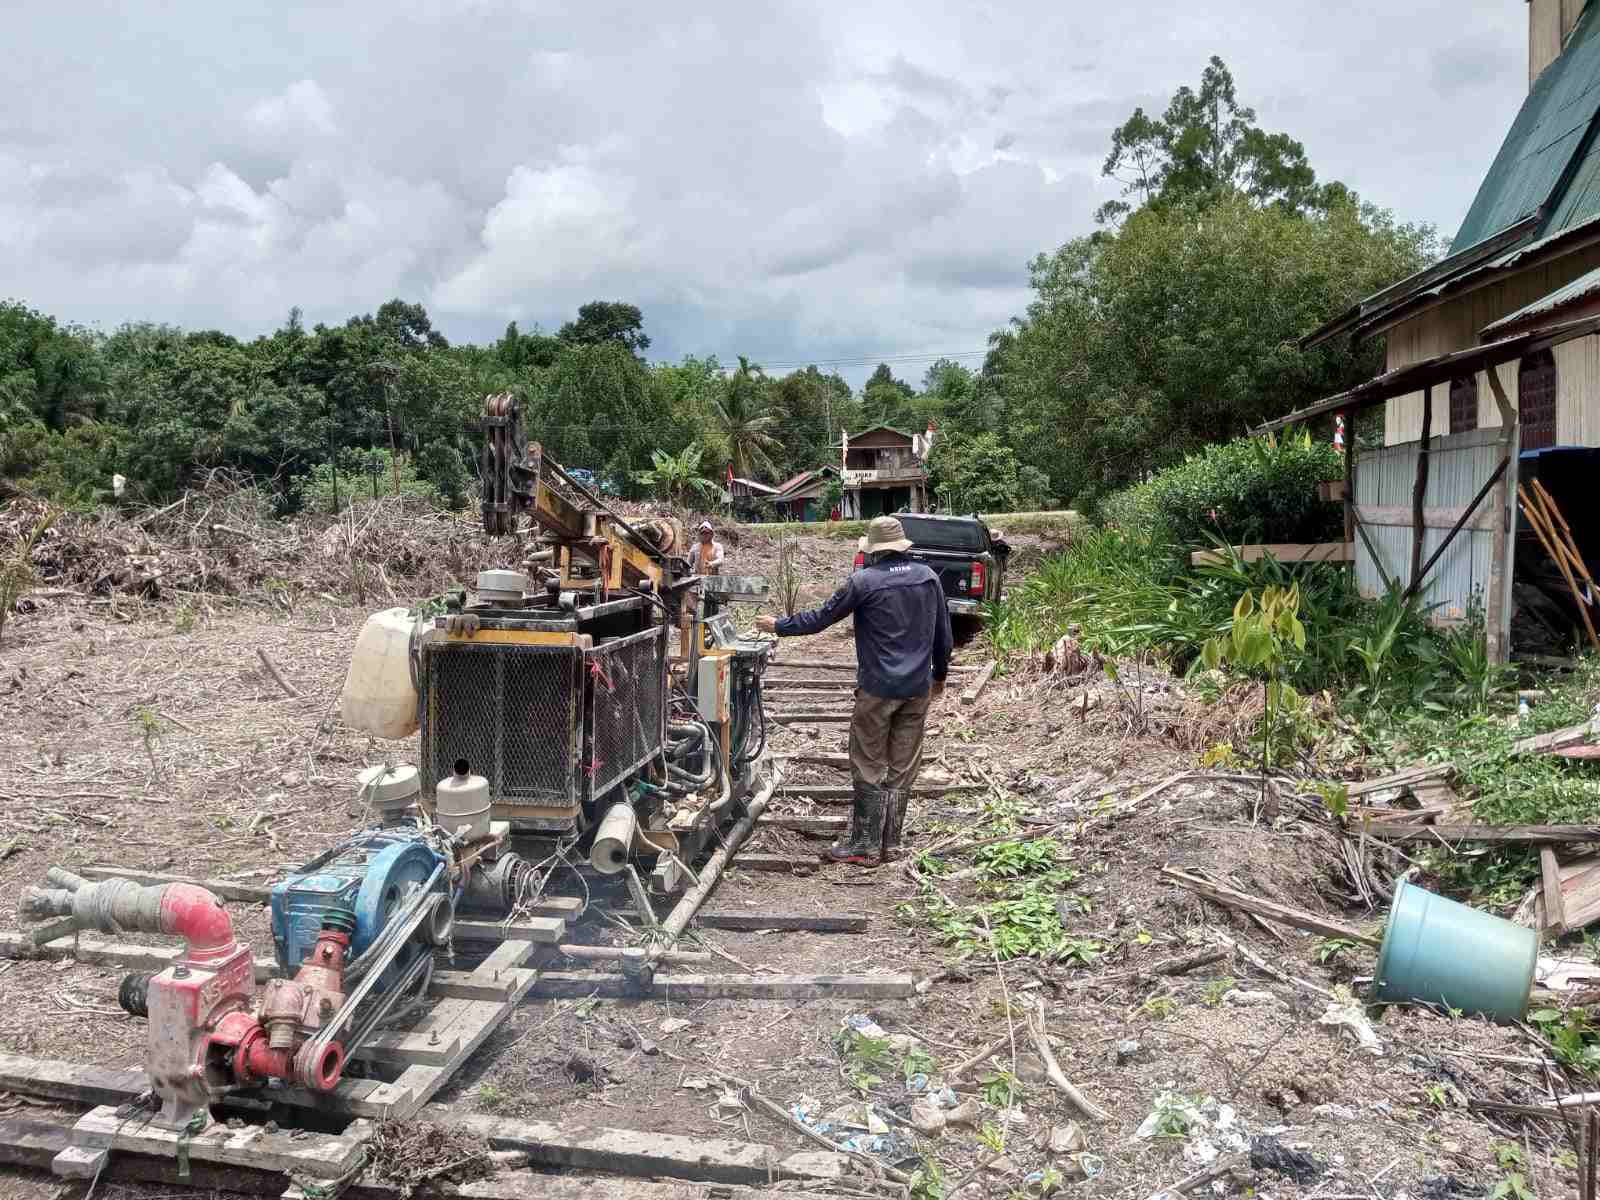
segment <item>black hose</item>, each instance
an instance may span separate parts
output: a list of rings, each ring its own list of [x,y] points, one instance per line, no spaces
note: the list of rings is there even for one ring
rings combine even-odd
[[[148,1017],[148,992],[150,983],[154,976],[155,972],[134,972],[125,976],[121,982],[118,993],[118,1002],[125,1012],[138,1017]]]

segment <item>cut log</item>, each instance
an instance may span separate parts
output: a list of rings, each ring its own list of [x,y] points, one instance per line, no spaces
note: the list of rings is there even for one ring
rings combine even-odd
[[[1364,832],[1370,836],[1392,841],[1469,841],[1490,844],[1540,845],[1559,845],[1600,841],[1600,825],[1506,825],[1502,826],[1477,824],[1459,825],[1419,825],[1407,823],[1374,823],[1365,827]]]
[[[736,858],[731,866],[759,872],[774,873],[809,874],[817,870],[822,865],[818,857],[800,857],[778,854],[752,853],[741,853]]]
[[[1308,912],[1283,905],[1215,884],[1169,867],[1163,867],[1161,873],[1163,877],[1214,902],[1284,924],[1321,934],[1326,937],[1339,938],[1375,947],[1381,946],[1381,939],[1367,934],[1351,926],[1319,917]]]
[[[300,698],[301,692],[288,682],[264,648],[257,648],[257,655],[263,667],[276,684],[291,698]]]
[[[997,667],[997,660],[990,660],[982,669],[972,683],[961,693],[961,701],[965,704],[971,704],[976,702],[990,681]]]
[[[142,1069],[120,1069],[0,1053],[0,1091],[65,1101],[85,1105],[118,1105],[149,1088],[148,1077]]]

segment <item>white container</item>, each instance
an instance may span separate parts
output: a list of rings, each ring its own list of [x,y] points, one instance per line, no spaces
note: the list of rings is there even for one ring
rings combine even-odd
[[[393,608],[370,615],[359,635],[344,686],[341,703],[344,724],[375,737],[396,739],[408,737],[418,730],[418,698],[410,676],[409,646],[413,622],[406,608]]]
[[[485,777],[470,773],[466,760],[457,760],[455,774],[438,782],[435,793],[435,823],[451,835],[459,834],[465,826],[464,839],[469,842],[481,840],[489,836],[491,803],[489,783]]]

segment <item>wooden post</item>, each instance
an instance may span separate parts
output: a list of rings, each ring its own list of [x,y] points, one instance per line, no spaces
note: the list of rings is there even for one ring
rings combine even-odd
[[[1345,471],[1344,524],[1344,539],[1347,544],[1354,542],[1356,535],[1355,488],[1356,456],[1356,429],[1357,411],[1352,409],[1345,413],[1345,427],[1344,465]]]
[[[1424,388],[1421,434],[1418,446],[1418,454],[1413,494],[1413,541],[1411,557],[1411,588],[1414,592],[1420,585],[1422,576],[1422,559],[1425,529],[1424,518],[1425,497],[1429,471],[1429,444],[1431,437],[1432,411],[1432,387]]]
[[[1510,402],[1498,374],[1498,366],[1491,366],[1485,372],[1501,421],[1500,451],[1508,466],[1493,490],[1493,501],[1496,515],[1492,543],[1489,586],[1486,601],[1486,632],[1488,657],[1491,664],[1502,665],[1510,659],[1510,638],[1511,585],[1515,558],[1515,510],[1510,498],[1515,495],[1519,480],[1519,413]]]

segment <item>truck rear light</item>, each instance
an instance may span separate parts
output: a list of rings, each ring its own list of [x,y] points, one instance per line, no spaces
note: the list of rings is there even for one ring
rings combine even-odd
[[[853,560],[853,566],[858,569],[864,567],[865,563],[865,555],[863,551],[858,551]]]
[[[983,563],[974,562],[972,566],[972,572],[969,587],[970,594],[981,597],[985,593],[986,579],[986,569]]]

